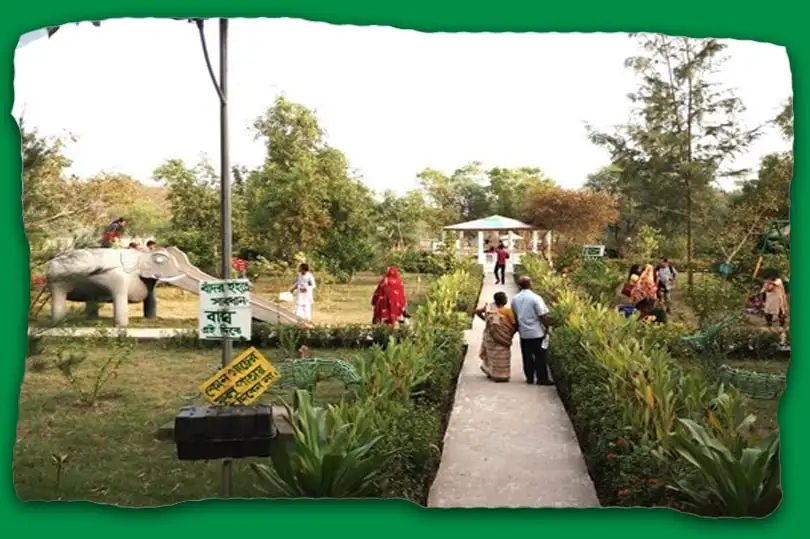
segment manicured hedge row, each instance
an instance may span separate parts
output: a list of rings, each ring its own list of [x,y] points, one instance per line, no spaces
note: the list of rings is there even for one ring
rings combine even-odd
[[[766,460],[758,459],[756,472],[736,452],[746,450],[763,451],[761,443],[740,428],[741,414],[746,410],[742,396],[747,383],[762,398],[772,398],[783,378],[778,376],[752,377],[747,373],[726,369],[735,383],[724,384],[691,361],[685,361],[686,351],[677,344],[685,329],[675,324],[660,326],[640,323],[635,319],[626,319],[587,295],[572,279],[549,272],[540,262],[532,261],[517,274],[526,272],[535,279],[537,292],[549,298],[552,335],[549,360],[556,387],[570,417],[601,503],[612,506],[668,506],[704,515],[753,516],[767,515],[781,498],[778,481],[778,444],[778,439],[769,439],[770,448],[776,447],[777,453],[761,453]],[[723,444],[735,454],[721,464],[707,456]],[[752,337],[751,332],[730,332],[724,346],[740,349],[741,334]],[[709,439],[697,435],[693,440],[685,424],[706,432]],[[761,348],[774,347],[773,337],[755,337],[765,344]],[[686,486],[679,494],[666,486]],[[696,458],[677,452],[687,447]]]
[[[677,503],[678,499],[672,492],[665,489],[660,479],[665,473],[662,463],[649,452],[637,446],[632,433],[627,431],[622,415],[622,409],[605,389],[608,379],[605,369],[589,360],[574,333],[565,327],[562,320],[554,320],[553,345],[549,347],[549,366],[558,392],[571,420],[601,504],[605,506],[658,506]]]
[[[440,464],[444,435],[452,408],[458,376],[462,365],[466,349],[461,325],[450,324],[446,327],[436,328],[426,357],[433,357],[432,375],[414,390],[414,399],[408,407],[395,409],[386,427],[386,432],[379,450],[392,455],[386,466],[384,496],[391,498],[406,498],[425,506],[430,488]],[[482,275],[479,271],[459,294],[456,303],[456,311],[469,314],[474,308],[482,283]]]
[[[622,409],[607,391],[608,377],[605,368],[589,359],[576,334],[566,326],[566,321],[553,305],[550,291],[537,288],[537,292],[551,304],[550,322],[553,329],[552,342],[549,348],[549,366],[556,388],[570,418],[600,502],[604,506],[659,506],[676,502],[677,498],[667,491],[659,479],[664,473],[661,462],[647,451],[640,451],[634,442],[632,433],[627,431]],[[524,267],[516,266],[514,272],[515,279],[527,274]]]

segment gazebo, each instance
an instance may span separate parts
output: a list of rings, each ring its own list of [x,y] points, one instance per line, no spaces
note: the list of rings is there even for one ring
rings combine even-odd
[[[477,232],[477,259],[479,264],[486,265],[495,261],[487,260],[493,256],[486,254],[484,247],[486,233],[506,233],[507,239],[506,243],[508,251],[513,252],[516,232],[531,231],[531,252],[538,253],[538,228],[514,219],[496,215],[488,217],[444,227],[442,231],[442,239],[445,240],[447,231],[458,232],[457,249],[461,250],[465,233]],[[510,262],[514,264],[519,262],[520,253],[513,253]]]

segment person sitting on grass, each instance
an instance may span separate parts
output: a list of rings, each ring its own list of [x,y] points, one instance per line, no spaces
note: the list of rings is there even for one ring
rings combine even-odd
[[[636,304],[635,307],[639,314],[639,321],[644,323],[667,324],[667,314],[665,310],[658,305],[654,299],[647,297]]]

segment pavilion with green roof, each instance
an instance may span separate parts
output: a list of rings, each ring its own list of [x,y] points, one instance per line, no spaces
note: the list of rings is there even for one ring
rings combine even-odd
[[[484,234],[496,232],[501,233],[505,232],[507,236],[506,240],[507,248],[510,252],[514,249],[514,233],[532,231],[531,251],[538,253],[538,229],[532,225],[510,218],[497,215],[487,217],[467,222],[447,226],[443,228],[443,240],[447,231],[458,232],[458,239],[457,246],[461,247],[465,234],[477,232],[477,259],[480,264],[484,265],[488,263],[488,258],[484,246]],[[519,256],[513,256],[510,261],[514,263],[519,262]]]

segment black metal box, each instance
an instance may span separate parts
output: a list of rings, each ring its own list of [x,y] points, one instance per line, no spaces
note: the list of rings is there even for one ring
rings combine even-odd
[[[277,429],[273,419],[273,410],[271,405],[237,406],[188,406],[181,408],[175,419],[174,436],[179,460],[213,460],[227,458],[268,457],[270,453],[270,445],[277,434]]]

